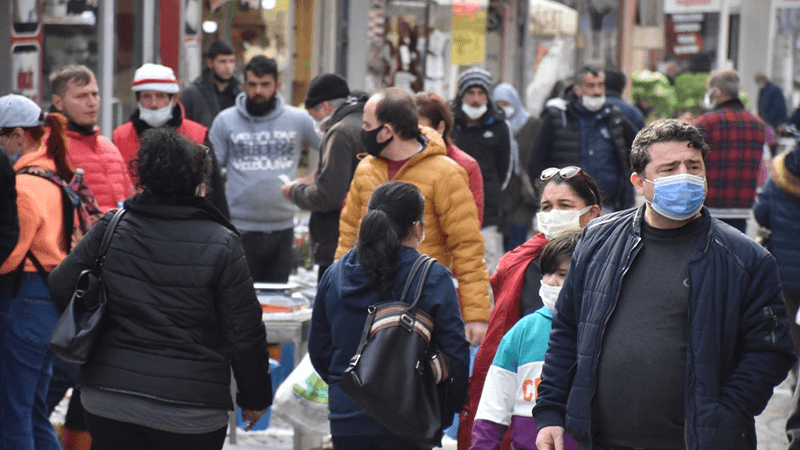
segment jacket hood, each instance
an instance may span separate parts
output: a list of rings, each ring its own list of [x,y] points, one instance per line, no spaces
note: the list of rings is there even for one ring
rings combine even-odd
[[[234,225],[224,217],[208,198],[195,196],[179,197],[162,197],[146,191],[128,198],[124,203],[124,207],[129,210],[150,217],[168,220],[212,220],[222,225],[238,235],[240,234]]]
[[[796,149],[791,152],[783,153],[776,157],[773,161],[771,177],[778,188],[796,197],[800,197],[800,176],[792,172],[800,169],[800,154]]]
[[[362,311],[374,304],[387,301],[399,301],[399,292],[392,298],[381,298],[377,290],[377,286],[364,271],[354,249],[344,255],[341,259],[341,263],[336,266],[335,281],[334,285],[339,291],[340,297],[346,308],[356,311]],[[418,252],[410,247],[400,246],[400,260],[414,259],[418,256]],[[396,276],[400,277],[405,276],[405,271],[400,270]]]
[[[363,114],[363,110],[365,105],[365,102],[358,101],[355,97],[349,97],[348,101],[335,110],[328,125],[328,129],[348,116],[352,114]]]
[[[239,114],[245,119],[254,122],[261,123],[275,120],[277,118],[284,112],[284,102],[281,95],[276,93],[276,100],[274,109],[264,116],[253,116],[246,110],[246,95],[244,92],[240,92],[237,96],[235,102],[235,107]]]
[[[525,124],[528,120],[530,116],[516,90],[511,84],[503,82],[497,85],[492,92],[492,97],[495,102],[502,100],[509,103],[514,108],[514,112],[512,116],[507,118],[512,128],[513,133],[516,134]]]

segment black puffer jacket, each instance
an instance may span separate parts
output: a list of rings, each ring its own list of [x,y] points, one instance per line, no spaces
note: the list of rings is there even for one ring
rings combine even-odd
[[[506,186],[513,172],[513,162],[511,147],[512,134],[502,110],[497,109],[491,101],[488,104],[488,110],[479,120],[480,124],[473,127],[469,126],[465,115],[461,110],[461,100],[459,97],[454,104],[453,109],[455,119],[453,129],[450,134],[450,138],[456,146],[476,160],[480,167],[483,178],[484,194],[484,211],[483,226],[500,225],[502,220],[501,213],[501,193]]]
[[[237,231],[206,199],[197,197],[165,199],[146,192],[126,200],[125,206],[128,211],[115,231],[102,273],[108,296],[108,305],[95,350],[82,369],[80,384],[189,405],[231,409],[230,372],[232,367],[238,386],[237,403],[244,409],[260,410],[271,404],[272,396],[265,328]],[[51,274],[48,281],[55,300],[63,306],[68,300],[78,273],[92,266],[111,216],[110,212],[98,222],[70,255]]]
[[[15,174],[13,169],[2,145],[0,145],[0,265],[4,262],[16,246],[19,236],[19,223],[17,211],[15,180]]]

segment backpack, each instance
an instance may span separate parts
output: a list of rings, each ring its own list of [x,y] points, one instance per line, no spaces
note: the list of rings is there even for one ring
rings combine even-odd
[[[68,254],[72,249],[73,235],[79,238],[88,232],[91,227],[99,218],[102,214],[92,191],[82,182],[82,169],[77,169],[75,178],[69,183],[64,180],[54,171],[38,166],[26,166],[16,171],[17,175],[25,174],[37,176],[48,180],[60,187],[62,197],[64,240],[63,246]],[[17,270],[21,277],[25,259],[30,259],[36,267],[39,274],[46,280],[47,272],[30,250],[29,250]],[[14,292],[18,289],[19,277]]]

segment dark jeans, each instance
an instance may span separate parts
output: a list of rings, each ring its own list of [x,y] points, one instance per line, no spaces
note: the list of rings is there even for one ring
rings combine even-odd
[[[394,436],[372,436],[367,435],[363,436],[332,436],[333,450],[416,450],[418,449]]]
[[[49,418],[46,401],[55,356],[50,348],[49,339],[61,313],[52,300],[46,283],[38,274],[26,273],[22,277],[18,294],[14,296],[12,283],[0,283],[0,381],[0,449],[29,450],[60,450],[61,446]]]
[[[51,379],[47,397],[47,403],[48,411],[51,413],[63,398],[69,388],[75,385],[80,372],[80,365],[68,362],[56,357],[53,364],[53,374]]]
[[[292,265],[292,251],[294,235],[293,228],[271,232],[242,232],[242,243],[251,275],[255,282],[287,283]]]
[[[800,352],[800,327],[795,320],[797,315],[798,310],[800,307],[800,291],[784,290],[784,300],[787,310],[787,314],[789,319],[791,336],[792,337],[795,353]],[[798,370],[795,366],[794,371]]]
[[[514,249],[520,245],[526,242],[528,238],[529,224],[520,224],[516,223],[511,225],[505,237],[505,251],[508,252]]]
[[[130,423],[122,422],[93,415],[87,412],[86,419],[92,439],[92,450],[204,450],[218,450],[222,448],[225,440],[227,427],[208,433],[200,434],[182,434],[163,431]]]

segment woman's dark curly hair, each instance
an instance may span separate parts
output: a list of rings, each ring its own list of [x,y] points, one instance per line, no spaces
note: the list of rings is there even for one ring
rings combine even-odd
[[[204,184],[208,187],[212,166],[208,148],[197,144],[169,127],[158,127],[144,132],[141,139],[141,144],[135,165],[139,180],[137,184],[145,190],[162,197],[194,196],[198,186]]]
[[[380,185],[373,191],[368,204],[368,210],[361,222],[358,239],[355,251],[363,269],[377,287],[382,297],[388,297],[391,293],[399,266],[399,254],[402,243],[412,231],[414,223],[423,220],[424,212],[424,199],[417,187],[410,183],[399,181],[390,181]]]

